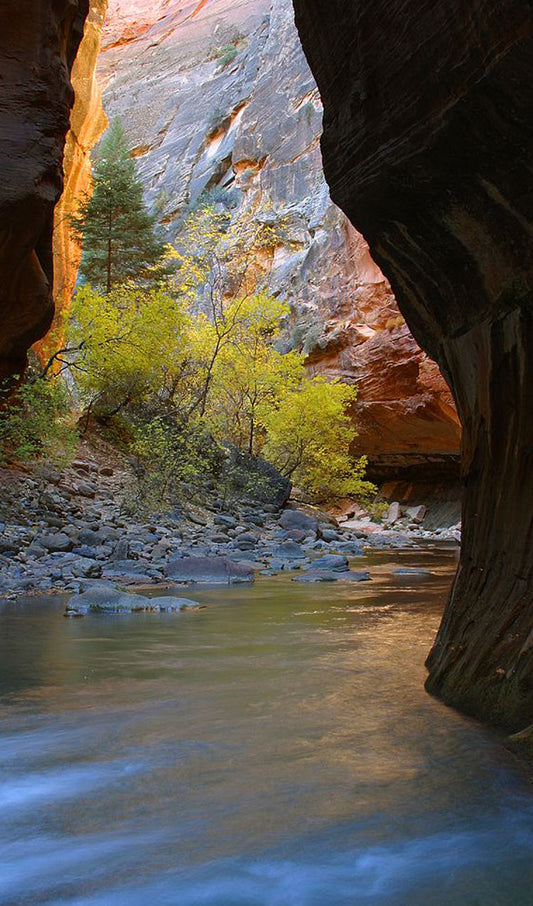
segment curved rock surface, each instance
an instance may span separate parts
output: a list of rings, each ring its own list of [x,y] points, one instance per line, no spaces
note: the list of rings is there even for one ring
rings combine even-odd
[[[62,160],[73,97],[69,76],[82,36],[84,22],[88,12],[89,0],[2,0],[0,7],[2,26],[0,30],[0,76],[2,87],[0,102],[0,154],[2,177],[0,184],[0,314],[2,325],[0,337],[0,379],[20,372],[25,368],[27,348],[48,331],[53,315],[52,288],[53,273],[52,240],[55,205],[61,194],[63,178]]]
[[[443,463],[455,462],[459,447],[459,424],[452,397],[437,368],[418,347],[399,312],[389,285],[370,256],[366,242],[331,200],[323,175],[319,144],[323,107],[299,43],[290,0],[157,0],[110,0],[99,67],[107,115],[120,115],[131,138],[149,201],[160,213],[172,241],[186,212],[206,189],[235,206],[235,214],[269,204],[279,218],[289,217],[288,243],[275,253],[272,286],[289,299],[293,311],[290,343],[309,351],[309,369],[360,384],[360,395],[354,415],[360,430],[359,449],[369,454],[382,475],[395,474],[409,466],[425,466],[437,456]]]
[[[533,497],[531,390],[533,383],[533,260],[532,125],[533,9],[525,0],[465,0],[460,5],[431,0],[361,0],[350,4],[340,0],[294,0],[299,31],[325,105],[323,152],[326,175],[333,197],[369,242],[371,253],[392,284],[402,312],[419,343],[438,362],[452,388],[464,428],[462,463],[465,492],[462,553],[459,572],[429,664],[428,689],[471,713],[518,730],[530,722],[533,710]]]

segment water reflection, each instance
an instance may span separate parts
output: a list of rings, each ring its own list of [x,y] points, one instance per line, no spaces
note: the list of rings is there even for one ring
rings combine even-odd
[[[372,585],[303,586],[278,578],[247,588],[205,590],[191,595],[211,605],[206,610],[179,615],[141,615],[64,621],[61,602],[9,604],[2,611],[0,772],[1,844],[0,901],[4,904],[54,903],[82,906],[191,906],[205,903],[214,906],[341,906],[345,904],[531,906],[533,801],[527,785],[495,736],[423,694],[423,661],[437,627],[441,608],[455,565],[453,554],[435,553],[374,556]],[[408,587],[391,576],[396,564],[429,566],[435,578]]]

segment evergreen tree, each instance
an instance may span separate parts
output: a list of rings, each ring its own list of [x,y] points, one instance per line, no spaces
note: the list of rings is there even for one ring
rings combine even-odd
[[[73,229],[83,243],[83,256],[80,270],[84,278],[97,288],[108,293],[116,286],[130,279],[141,279],[150,267],[154,266],[162,256],[164,248],[155,231],[155,217],[149,214],[144,203],[142,183],[137,179],[135,163],[130,156],[125,133],[120,120],[115,118],[102,141],[93,171],[93,195],[87,197],[71,220]]]

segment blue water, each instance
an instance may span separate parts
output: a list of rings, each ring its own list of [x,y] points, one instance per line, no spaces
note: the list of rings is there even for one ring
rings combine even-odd
[[[374,555],[370,568],[375,581],[366,585],[297,585],[285,577],[259,581],[254,588],[214,589],[188,593],[209,605],[205,610],[174,615],[97,616],[71,621],[62,618],[63,600],[47,599],[5,604],[0,610],[0,902],[5,906],[200,906],[427,906],[531,906],[533,902],[533,792],[521,768],[495,734],[425,695],[423,661],[436,630],[455,564],[453,552]],[[429,567],[435,578],[407,583],[391,576],[397,564]]]

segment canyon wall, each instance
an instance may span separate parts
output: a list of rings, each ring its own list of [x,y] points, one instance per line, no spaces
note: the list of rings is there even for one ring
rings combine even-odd
[[[323,151],[326,176],[334,199],[369,242],[371,253],[391,282],[401,310],[418,341],[440,365],[454,393],[463,426],[462,464],[464,488],[462,560],[436,643],[429,658],[428,689],[466,711],[516,730],[531,724],[533,709],[533,422],[531,415],[533,376],[533,128],[532,124],[533,4],[524,0],[466,0],[458,5],[434,0],[358,0],[357,4],[336,0],[294,0],[300,34],[325,104]]]
[[[324,178],[319,143],[323,115],[319,94],[298,42],[290,0],[157,0],[110,0],[99,66],[105,109],[110,119],[119,114],[130,137],[149,203],[159,212],[171,242],[178,232],[186,214],[205,193],[238,216],[245,210],[262,211],[288,222],[287,242],[276,252],[271,280],[272,289],[290,301],[292,313],[289,343],[306,349],[310,369],[359,384],[360,392],[355,418],[360,431],[359,448],[370,454],[375,474],[426,474],[455,467],[459,444],[459,424],[451,395],[435,364],[419,349],[398,310],[390,286],[371,258],[366,243],[331,200]]]
[[[101,34],[107,9],[107,0],[90,0],[90,8],[85,24],[83,38],[72,68],[71,79],[75,94],[70,120],[70,128],[66,138],[63,166],[64,174],[64,190],[55,210],[53,245],[54,264],[53,295],[55,307],[55,315],[51,330],[37,347],[42,359],[46,360],[48,356],[62,346],[64,335],[64,320],[70,309],[70,303],[75,288],[81,256],[81,247],[72,234],[69,223],[69,216],[77,210],[80,201],[91,189],[91,151],[107,126],[107,120],[102,107],[100,89],[95,76],[96,63],[100,49]]]
[[[0,0],[0,76],[2,87],[0,102],[0,157],[2,178],[0,184],[0,314],[2,321],[0,340],[0,379],[23,371],[28,348],[49,330],[53,315],[52,287],[53,273],[52,241],[55,205],[61,195],[63,180],[62,159],[73,96],[69,76],[82,36],[90,0]]]

